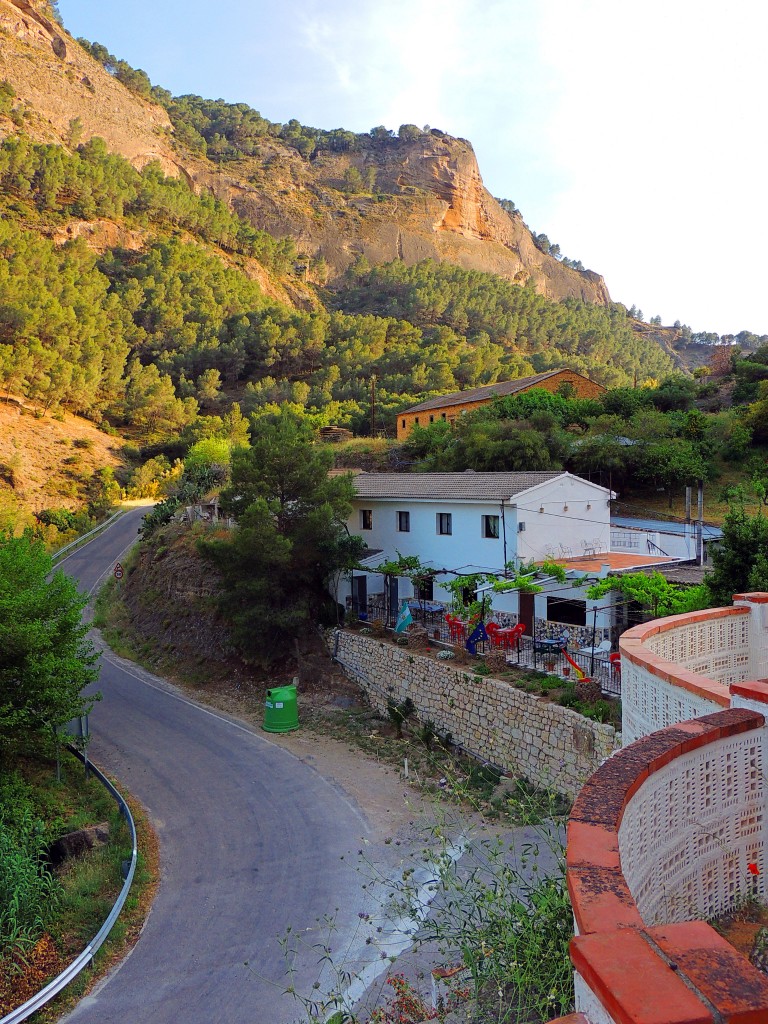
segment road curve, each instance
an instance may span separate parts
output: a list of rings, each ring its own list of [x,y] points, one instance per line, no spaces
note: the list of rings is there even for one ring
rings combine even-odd
[[[333,947],[341,952],[353,940],[363,893],[349,853],[369,830],[363,817],[346,796],[289,753],[246,726],[192,702],[171,685],[104,650],[99,686],[104,696],[91,713],[91,758],[145,805],[160,838],[161,876],[158,894],[140,939],[130,956],[64,1019],[72,1024],[106,1024],[136,1019],[151,1024],[288,1024],[301,1016],[300,1005],[286,993],[286,962],[277,941],[289,925],[311,942],[326,938],[317,921],[341,907]],[[77,579],[80,589],[90,593],[133,543],[143,509],[129,512],[99,536],[64,560],[60,568]],[[317,974],[317,956],[308,952],[298,963],[297,988],[308,992]]]

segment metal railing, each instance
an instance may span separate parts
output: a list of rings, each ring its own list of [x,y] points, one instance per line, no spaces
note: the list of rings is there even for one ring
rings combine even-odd
[[[72,551],[105,529],[120,516],[124,515],[126,510],[121,509],[106,520],[95,527],[58,550],[51,555],[51,559],[54,563],[67,553]]]
[[[546,642],[543,637],[524,636],[507,648],[495,648],[490,640],[479,642],[476,646],[476,657],[481,658],[495,649],[505,650],[508,663],[522,669],[527,668],[559,675],[565,680],[576,680],[578,673],[571,662],[575,662],[584,675],[599,682],[603,695],[621,698],[621,677],[620,668],[611,662],[606,654],[601,651],[586,653],[568,650],[569,662],[562,649]],[[414,622],[427,630],[428,639],[435,644],[452,646],[458,643],[464,645],[467,638],[467,631],[452,631],[441,613],[412,610]],[[390,634],[393,630],[391,625],[385,627]]]
[[[0,1024],[16,1024],[25,1020],[40,1009],[74,980],[81,971],[92,963],[95,954],[106,939],[117,919],[127,897],[134,876],[137,860],[137,840],[135,826],[130,810],[123,797],[105,775],[97,768],[76,748],[70,745],[68,749],[86,765],[87,769],[92,772],[113,796],[130,829],[132,848],[131,858],[123,886],[113,907],[103,925],[81,953],[54,979],[34,996],[2,1018]]]

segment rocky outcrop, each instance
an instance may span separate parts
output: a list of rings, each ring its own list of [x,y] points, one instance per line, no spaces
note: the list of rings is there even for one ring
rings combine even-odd
[[[0,9],[0,29],[35,46],[50,50],[61,59],[66,59],[67,46],[60,28],[47,15],[47,7],[42,4],[34,4],[28,0],[9,0]]]
[[[72,220],[65,226],[51,232],[51,238],[58,245],[80,238],[85,240],[89,248],[100,253],[116,247],[132,251],[142,250],[146,237],[146,232],[131,230],[108,219],[100,218],[92,221],[84,220]]]
[[[98,824],[84,827],[64,835],[53,842],[48,850],[48,858],[51,865],[56,868],[69,859],[78,858],[94,849],[106,845],[109,841],[110,831],[109,822],[103,822]]]
[[[325,260],[331,282],[361,256],[376,264],[400,258],[410,264],[429,258],[499,275],[519,284],[529,284],[552,300],[574,297],[601,304],[611,301],[603,279],[597,274],[572,270],[538,249],[519,214],[508,214],[485,189],[471,144],[433,129],[409,140],[364,140],[360,149],[344,153],[318,152],[309,160],[277,139],[265,136],[258,154],[239,163],[236,171],[174,149],[172,125],[164,109],[129,92],[84,51],[61,27],[46,16],[47,5],[33,0],[0,0],[0,80],[8,80],[18,95],[25,133],[41,141],[72,143],[75,120],[80,140],[96,135],[138,167],[157,159],[167,174],[183,174],[196,188],[210,190],[257,227],[279,238],[292,237],[300,253]],[[352,167],[375,180],[374,192],[351,194],[344,183]],[[18,130],[12,121],[0,118],[0,136]],[[95,232],[88,239],[96,245],[104,233]]]
[[[167,174],[178,175],[178,161],[170,142],[171,125],[165,110],[130,93],[95,61],[59,26],[44,15],[45,7],[26,0],[0,0],[0,80],[8,81],[16,92],[24,119],[23,130],[37,141],[67,143],[71,136],[73,120],[79,119],[79,138],[84,141],[94,135],[102,136],[112,151],[120,153],[139,168],[156,159]],[[10,122],[0,118],[0,137],[18,129]]]
[[[240,214],[277,237],[293,237],[302,252],[325,259],[332,277],[342,274],[360,256],[374,264],[400,259],[410,264],[426,259],[451,262],[465,268],[495,273],[519,284],[531,283],[538,292],[554,300],[573,297],[601,304],[611,302],[604,280],[597,273],[574,271],[538,249],[520,215],[509,215],[483,186],[474,152],[467,141],[428,132],[415,141],[395,141],[346,155],[322,152],[309,162],[269,141],[261,158],[271,172],[270,179],[248,186],[220,172],[213,176],[202,167],[191,171],[196,181],[214,187]],[[347,196],[340,191],[346,172],[353,166],[364,176],[374,169],[376,193]]]

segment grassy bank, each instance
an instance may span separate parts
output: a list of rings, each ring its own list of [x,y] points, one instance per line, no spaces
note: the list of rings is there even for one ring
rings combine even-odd
[[[105,921],[123,885],[122,866],[131,854],[130,833],[112,797],[94,777],[86,779],[83,765],[68,752],[62,752],[59,781],[54,757],[20,756],[4,775],[4,784],[13,777],[13,795],[29,820],[37,842],[36,851],[46,849],[56,838],[88,825],[107,823],[109,842],[53,868],[44,861],[33,865],[36,877],[44,879],[44,890],[37,889],[17,865],[14,892],[7,903],[3,946],[0,952],[0,1014],[5,1014],[31,997],[65,968],[79,954]],[[157,877],[157,850],[155,836],[140,806],[129,800],[137,830],[139,855],[132,888],[122,912],[91,968],[87,969],[35,1019],[51,1021],[86,992],[91,984],[126,953],[137,937],[150,906]],[[6,810],[6,821],[19,826],[19,806]],[[37,857],[35,850],[28,850],[29,857]],[[14,884],[7,870],[6,882]]]

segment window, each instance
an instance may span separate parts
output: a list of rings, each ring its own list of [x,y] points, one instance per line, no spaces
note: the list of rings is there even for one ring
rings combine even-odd
[[[419,418],[418,416],[414,418],[414,422],[417,426],[419,423]]]
[[[419,601],[432,601],[434,598],[434,582],[433,577],[429,577],[416,586],[416,596]]]
[[[410,511],[399,511],[396,513],[397,521],[397,532],[410,532]]]
[[[360,509],[360,527],[364,530],[372,530],[372,510],[368,509]]]
[[[442,420],[446,420],[446,413],[442,413],[441,416]]]
[[[430,423],[433,423],[434,421],[434,415],[430,415],[429,420]]]
[[[448,513],[438,513],[436,517],[437,521],[437,533],[440,535],[452,535],[452,514]]]
[[[499,529],[500,517],[497,515],[482,515],[482,534],[483,538],[494,539],[499,539]]]
[[[581,601],[547,597],[547,620],[579,626],[586,626],[586,601]]]
[[[402,421],[402,427],[405,428],[406,426],[406,421],[404,418]]]

